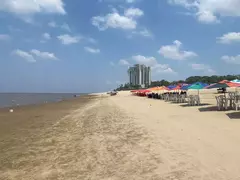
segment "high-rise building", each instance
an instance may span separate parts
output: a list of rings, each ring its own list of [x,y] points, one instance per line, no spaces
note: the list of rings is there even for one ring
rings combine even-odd
[[[142,65],[138,64],[133,65],[135,66],[129,68],[128,71],[129,79],[129,83],[132,85],[139,85],[143,87],[143,88],[149,86],[151,83],[151,68],[141,64]]]

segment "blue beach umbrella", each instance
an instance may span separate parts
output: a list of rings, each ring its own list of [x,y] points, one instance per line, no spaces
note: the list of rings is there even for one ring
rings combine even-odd
[[[175,85],[170,85],[166,87],[171,90],[175,88],[176,87],[178,86]]]
[[[188,86],[189,87],[193,84],[188,84],[190,85],[185,85],[181,87],[181,90],[188,90]]]

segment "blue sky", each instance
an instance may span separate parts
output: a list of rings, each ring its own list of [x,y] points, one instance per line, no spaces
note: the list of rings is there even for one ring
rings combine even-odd
[[[127,70],[130,65],[137,63],[142,63],[152,67],[152,80],[158,80],[164,79],[171,80],[180,80],[192,75],[212,75],[239,74],[240,64],[240,10],[240,0],[234,0],[124,0],[47,0],[0,0],[0,7],[0,92],[92,92],[105,91],[116,87],[121,83],[128,82]]]

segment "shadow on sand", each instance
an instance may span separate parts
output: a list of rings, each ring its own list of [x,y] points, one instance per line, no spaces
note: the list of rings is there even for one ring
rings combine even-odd
[[[217,106],[209,106],[207,107],[199,108],[199,111],[202,112],[209,112],[213,111],[224,112],[231,111],[231,109],[228,109],[224,110],[226,109],[222,110],[218,110]]]
[[[197,106],[191,106],[187,104],[182,104],[179,106],[184,107],[198,107],[211,105],[207,103],[203,103]]]
[[[227,113],[226,115],[231,119],[240,119],[240,110],[239,112]]]
[[[207,112],[214,111],[218,111],[217,106],[210,106],[206,107],[199,108],[197,109],[201,112]]]

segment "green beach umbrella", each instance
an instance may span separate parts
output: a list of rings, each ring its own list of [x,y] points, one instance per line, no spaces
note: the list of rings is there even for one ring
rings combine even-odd
[[[196,82],[198,83],[195,83],[188,87],[188,89],[193,89],[198,90],[202,89],[207,85],[205,84],[200,82]]]
[[[191,89],[198,90],[198,96],[199,94],[199,90],[202,89],[208,85],[200,82],[197,82],[193,84],[187,88],[188,90]]]

